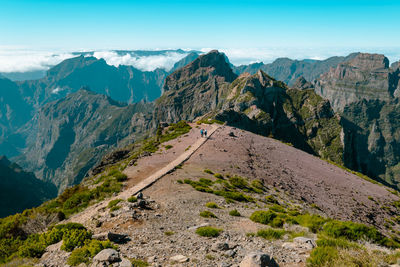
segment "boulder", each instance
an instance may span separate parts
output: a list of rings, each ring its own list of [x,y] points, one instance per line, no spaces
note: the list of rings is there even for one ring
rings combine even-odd
[[[189,261],[189,258],[183,255],[176,255],[172,257],[170,257],[170,261],[174,263],[183,263]]]
[[[93,258],[93,262],[102,263],[112,263],[120,261],[120,256],[118,251],[108,248],[110,249],[105,249],[101,251]]]
[[[267,254],[266,254],[262,252],[252,252],[248,254],[247,254],[241,262],[239,266],[242,267],[278,267],[278,265],[274,259]]]
[[[125,258],[122,258],[121,262],[119,262],[119,267],[131,267],[134,265],[130,262],[131,261]]]
[[[214,251],[222,251],[229,250],[229,245],[227,243],[223,242],[216,242],[212,245],[211,250]]]
[[[295,242],[295,243],[303,245],[310,249],[314,249],[312,248],[316,247],[316,244],[314,240],[310,238],[302,237],[297,237],[292,240]]]

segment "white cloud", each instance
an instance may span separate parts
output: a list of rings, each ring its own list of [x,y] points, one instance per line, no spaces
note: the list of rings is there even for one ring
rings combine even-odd
[[[56,53],[44,51],[37,51],[18,49],[7,48],[1,47],[0,50],[0,72],[23,72],[43,70],[47,70],[51,66],[55,65],[64,60],[75,56],[70,53]]]
[[[152,71],[158,68],[162,68],[168,70],[172,68],[175,63],[185,57],[188,53],[166,52],[160,55],[144,56],[138,56],[133,53],[128,53],[121,55],[114,51],[100,51],[98,52],[94,52],[93,56],[97,58],[104,58],[108,65],[113,65],[117,67],[120,65],[128,65],[133,66],[138,69],[145,71]]]

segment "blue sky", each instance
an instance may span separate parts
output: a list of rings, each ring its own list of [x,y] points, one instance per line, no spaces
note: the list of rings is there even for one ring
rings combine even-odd
[[[252,60],[265,51],[274,51],[281,56],[289,56],[297,58],[311,57],[322,58],[335,54],[345,54],[351,51],[375,51],[400,57],[400,40],[399,27],[400,1],[381,0],[377,1],[277,1],[259,0],[237,1],[233,0],[203,1],[180,0],[170,1],[128,1],[116,0],[112,1],[92,0],[69,1],[21,0],[0,0],[0,48],[7,49],[18,47],[26,49],[53,49],[69,51],[83,49],[145,49],[168,48],[190,48],[197,49],[216,48],[234,51],[238,57],[240,53],[253,53]]]

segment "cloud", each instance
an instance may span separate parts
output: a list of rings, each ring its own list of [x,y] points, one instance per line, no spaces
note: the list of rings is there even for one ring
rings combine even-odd
[[[56,53],[44,51],[38,51],[19,49],[8,48],[0,47],[0,72],[8,73],[11,72],[28,72],[33,71],[46,70],[62,61],[68,58],[74,57],[74,55],[70,53]]]
[[[167,52],[163,53],[159,55],[143,56],[137,56],[134,52],[126,53],[122,55],[114,51],[100,51],[98,52],[94,52],[93,56],[97,58],[103,58],[109,65],[113,65],[117,67],[120,65],[129,65],[134,67],[143,71],[152,71],[158,68],[162,68],[168,70],[172,68],[175,63],[185,57],[189,53]]]

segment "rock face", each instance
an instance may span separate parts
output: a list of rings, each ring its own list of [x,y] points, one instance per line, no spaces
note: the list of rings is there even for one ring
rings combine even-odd
[[[372,99],[389,100],[393,97],[398,84],[400,70],[390,70],[388,60],[385,56],[377,54],[371,54],[361,53],[351,60],[341,63],[335,68],[331,68],[330,71],[322,75],[314,82],[315,90],[318,94],[329,100],[335,111],[342,111],[346,105],[364,99]]]
[[[5,78],[0,78],[0,148],[1,154],[5,154],[10,157],[17,155],[20,147],[24,146],[24,140],[21,140],[15,131],[30,119],[32,115],[33,109],[30,105],[26,103],[21,93],[17,84]]]
[[[215,50],[197,58],[193,62],[173,73],[167,77],[163,88],[164,94],[157,100],[154,115],[157,122],[167,121],[170,122],[176,122],[180,120],[192,120],[215,109],[223,97],[224,89],[237,77],[233,72],[226,60],[224,55]]]
[[[269,64],[259,63],[234,67],[234,73],[241,74],[247,72],[251,74],[255,74],[259,70],[261,70],[273,77],[290,85],[293,85],[297,78],[303,76],[306,80],[311,81],[317,78],[322,74],[329,71],[330,67],[335,67],[339,64],[343,62],[347,61],[355,57],[357,54],[356,52],[345,57],[332,57],[325,60],[294,60],[287,58],[277,58],[274,62]]]
[[[36,178],[34,174],[25,172],[16,164],[10,162],[6,157],[0,156],[0,217],[5,217],[9,215],[17,213],[29,208],[40,205],[43,202],[56,196],[57,191],[55,186],[49,183],[46,183]]]
[[[65,98],[45,105],[30,123],[25,126],[29,130],[27,135],[28,147],[23,155],[17,158],[17,162],[29,171],[33,171],[37,177],[43,180],[53,182],[61,190],[70,185],[79,183],[89,169],[95,165],[107,151],[118,144],[122,145],[126,142],[132,142],[148,130],[152,104],[141,103],[128,105],[115,101],[104,95],[99,95],[86,90],[81,90]]]
[[[344,130],[344,142],[345,144],[344,157],[345,164],[350,168],[366,174],[371,177],[377,178],[393,186],[399,188],[400,178],[400,108],[399,98],[391,101],[371,100],[364,100],[353,103],[345,107],[342,116],[342,123]]]
[[[258,71],[255,75],[243,74],[230,85],[229,90],[229,94],[221,109],[216,116],[217,119],[228,122],[228,124],[266,136],[271,136],[291,143],[296,147],[308,152],[331,160],[340,163],[342,162],[342,145],[340,137],[341,131],[339,120],[334,114],[328,102],[315,94],[313,90],[309,90],[289,89],[284,83],[277,81],[261,71]]]

